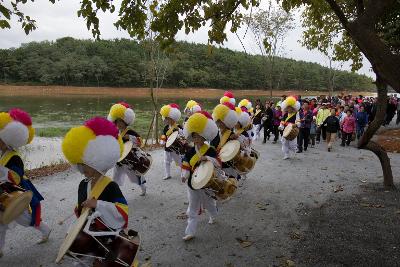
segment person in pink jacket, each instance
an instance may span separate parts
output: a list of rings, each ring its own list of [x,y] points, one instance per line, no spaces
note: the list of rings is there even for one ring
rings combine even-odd
[[[356,129],[356,122],[354,116],[352,116],[352,112],[351,110],[347,110],[347,116],[343,119],[342,126],[342,141],[341,146],[345,146],[346,143],[348,147],[349,145],[352,140],[352,136]]]

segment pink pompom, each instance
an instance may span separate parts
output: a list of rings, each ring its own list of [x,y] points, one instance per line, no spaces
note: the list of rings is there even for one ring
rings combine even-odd
[[[201,113],[202,114],[209,119],[213,120],[212,119],[212,116],[206,111],[200,111],[196,113]]]
[[[172,103],[168,105],[173,108],[180,109],[179,105],[175,103]]]
[[[248,112],[248,109],[244,106],[242,106],[241,109],[243,112]]]
[[[224,96],[231,98],[235,98],[234,97],[233,93],[229,91],[225,91]]]
[[[103,135],[110,135],[116,138],[118,138],[118,128],[111,122],[104,118],[100,117],[96,117],[86,121],[84,125],[92,130],[96,135],[96,136]]]
[[[131,108],[131,106],[127,103],[122,101],[117,104],[120,104],[126,107],[127,108]]]
[[[8,112],[11,117],[16,121],[18,121],[27,126],[31,126],[32,124],[32,120],[29,114],[21,109],[15,108],[13,109],[12,109]]]
[[[231,109],[231,110],[235,110],[235,106],[231,103],[229,102],[225,102],[221,105],[224,105]]]

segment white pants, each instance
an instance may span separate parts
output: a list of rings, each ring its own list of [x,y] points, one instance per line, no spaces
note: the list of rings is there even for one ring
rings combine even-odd
[[[253,129],[254,135],[252,139],[254,140],[252,141],[256,141],[259,137],[260,139],[260,134],[261,124],[258,124],[254,125]]]
[[[31,227],[30,225],[31,221],[31,214],[27,211],[29,210],[26,210],[14,221],[18,224],[25,227]],[[12,228],[11,225],[15,223],[13,222],[8,225],[0,224],[0,251],[2,250],[5,244],[6,233],[8,229]],[[32,227],[40,231],[43,237],[48,235],[50,229],[47,225],[47,224],[42,221],[38,227]]]
[[[216,217],[218,212],[216,204],[216,200],[212,198],[206,194],[205,190],[202,189],[198,190],[193,190],[187,186],[187,190],[189,203],[187,211],[188,218],[187,225],[185,232],[186,235],[190,235],[194,236],[195,235],[201,209],[206,209],[209,213],[212,218]]]
[[[171,170],[170,172],[172,160],[173,161],[175,162],[177,166],[181,167],[182,160],[181,155],[177,154],[178,153],[172,152],[164,151],[164,161],[165,173],[166,177],[170,177],[171,175]]]
[[[290,152],[291,150],[294,154],[296,152],[297,146],[297,141],[295,137],[295,139],[290,141],[283,137],[282,138],[281,140],[282,144],[282,151],[285,157],[289,157],[290,156]]]
[[[114,168],[113,175],[113,179],[119,186],[123,186],[125,181],[125,176],[127,176],[131,182],[138,185],[144,190],[145,186],[146,181],[144,177],[136,175],[136,173],[128,168],[128,167],[124,165],[120,166],[116,165]]]

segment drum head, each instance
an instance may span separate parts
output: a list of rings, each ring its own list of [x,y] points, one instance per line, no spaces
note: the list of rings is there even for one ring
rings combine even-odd
[[[119,160],[117,161],[119,162],[123,160],[125,158],[126,158],[130,151],[132,150],[133,144],[131,141],[128,141],[124,143],[123,147],[123,151],[121,156]]]
[[[293,128],[293,124],[290,124],[286,126],[283,132],[283,137],[284,137],[286,138],[291,132]]]
[[[190,182],[193,189],[200,189],[206,186],[212,177],[214,171],[214,167],[213,163],[209,161],[204,161],[206,162],[203,162],[197,167],[192,176],[192,178]]]
[[[28,207],[33,195],[31,191],[23,192],[17,191],[9,194],[12,196],[7,200],[7,204],[5,210],[0,217],[0,222],[3,224],[8,224],[14,220],[24,212]]]
[[[168,138],[166,144],[167,149],[168,147],[172,146],[172,145],[175,141],[177,138],[179,134],[179,132],[178,131],[174,131]]]
[[[71,246],[85,224],[90,211],[90,209],[85,208],[78,219],[75,223],[75,225],[71,228],[63,242],[60,248],[56,259],[56,263],[59,263],[67,252],[68,252]]]
[[[222,162],[227,162],[231,160],[239,153],[240,147],[240,142],[237,140],[230,140],[232,141],[228,141],[221,149],[219,153],[219,156]]]

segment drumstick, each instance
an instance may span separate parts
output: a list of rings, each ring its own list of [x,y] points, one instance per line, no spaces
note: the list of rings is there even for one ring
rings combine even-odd
[[[58,225],[62,225],[64,222],[68,220],[76,214],[74,213],[71,214],[67,217],[64,219],[59,221],[58,224]]]

